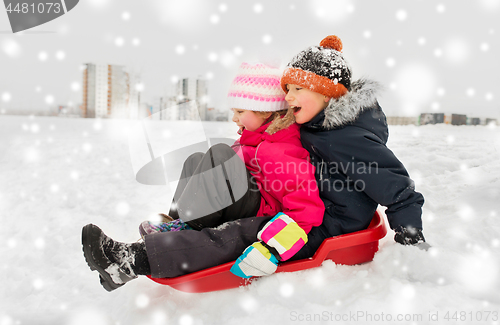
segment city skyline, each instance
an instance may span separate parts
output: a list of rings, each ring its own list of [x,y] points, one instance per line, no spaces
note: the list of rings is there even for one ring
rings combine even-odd
[[[465,114],[471,117],[500,118],[500,93],[496,85],[500,84],[498,56],[499,46],[498,36],[500,24],[496,18],[500,10],[500,0],[463,1],[404,1],[388,0],[380,4],[358,0],[332,0],[252,2],[186,0],[182,2],[152,0],[142,3],[112,0],[90,0],[79,4],[73,10],[55,20],[23,32],[12,34],[6,13],[0,13],[0,66],[2,73],[0,80],[0,112],[25,109],[45,110],[52,106],[81,104],[83,85],[81,79],[83,62],[93,62],[127,66],[140,75],[143,86],[141,101],[151,103],[168,92],[180,79],[203,77],[208,81],[208,105],[222,111],[226,110],[225,95],[240,63],[246,61],[261,61],[282,67],[300,50],[319,43],[325,35],[336,34],[343,38],[344,53],[354,72],[354,78],[368,77],[380,81],[387,88],[378,100],[388,116],[417,116],[421,113]]]

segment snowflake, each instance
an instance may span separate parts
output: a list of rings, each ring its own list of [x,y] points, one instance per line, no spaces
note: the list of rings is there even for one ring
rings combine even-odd
[[[210,22],[213,24],[218,24],[220,21],[220,17],[218,15],[214,14],[210,16]]]
[[[285,283],[280,286],[280,293],[282,296],[287,298],[292,296],[294,292],[294,286],[290,283]]]
[[[2,101],[6,103],[11,101],[10,100],[12,99],[12,96],[8,93],[6,92],[2,94]]]
[[[65,52],[61,50],[60,50],[56,52],[56,59],[60,60],[64,60],[66,56]]]
[[[48,54],[44,51],[40,52],[38,55],[38,59],[43,62],[47,60],[48,58]]]
[[[121,18],[126,21],[128,21],[130,19],[131,15],[129,12],[126,11],[122,13]]]
[[[116,46],[121,47],[125,44],[125,39],[124,41],[123,37],[117,37],[114,42]]]
[[[263,10],[263,5],[259,3],[256,3],[253,7],[254,12],[258,14],[260,14]]]
[[[402,9],[396,12],[396,19],[400,21],[405,21],[407,19],[408,15],[406,11]]]
[[[149,297],[147,295],[143,294],[140,294],[136,297],[135,302],[137,307],[141,309],[145,308],[149,305],[150,301]]]
[[[130,210],[130,207],[128,203],[126,202],[121,202],[117,204],[116,209],[117,214],[123,216],[128,214]]]

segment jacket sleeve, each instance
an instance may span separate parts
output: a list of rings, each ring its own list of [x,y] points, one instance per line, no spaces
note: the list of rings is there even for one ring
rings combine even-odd
[[[318,226],[322,223],[325,208],[323,202],[320,198],[315,176],[315,168],[309,161],[307,151],[301,147],[284,146],[281,144],[272,146],[269,150],[265,150],[266,154],[258,158],[265,164],[259,163],[263,172],[266,176],[267,181],[263,184],[264,190],[272,194],[275,199],[282,203],[283,212],[291,218],[307,233],[314,227]]]
[[[404,227],[411,226],[422,229],[421,210],[424,200],[423,195],[415,191],[414,183],[403,165],[379,137],[365,129],[356,127],[347,127],[339,130],[335,130],[334,135],[331,139],[331,145],[335,146],[335,150],[326,150],[328,155],[327,159],[330,163],[335,162],[337,166],[329,166],[331,170],[346,174],[349,185],[353,186],[352,190],[362,191],[379,204],[387,207],[386,214],[392,230],[402,225]]]

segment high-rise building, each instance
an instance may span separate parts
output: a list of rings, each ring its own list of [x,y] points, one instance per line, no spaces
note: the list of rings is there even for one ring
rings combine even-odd
[[[194,102],[195,105],[179,105],[178,119],[198,120],[196,119],[204,120],[208,120],[208,102],[207,81],[203,79],[185,78],[178,81],[177,85],[176,94],[178,104],[189,102]]]
[[[129,118],[133,115],[132,107],[137,107],[136,103],[133,99],[135,94],[134,87],[131,87],[130,75],[126,71],[124,66],[103,64],[86,63],[83,72],[83,93],[82,116],[90,118],[108,118],[112,117],[119,118]]]

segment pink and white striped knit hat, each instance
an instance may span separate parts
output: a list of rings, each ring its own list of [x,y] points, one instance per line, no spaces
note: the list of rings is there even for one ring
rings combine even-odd
[[[285,94],[280,85],[281,73],[279,69],[268,66],[261,63],[254,64],[242,63],[237,74],[230,87],[228,95],[228,106],[231,108],[236,108],[255,111],[260,111],[267,112],[283,110],[288,108],[288,104],[285,100]]]

